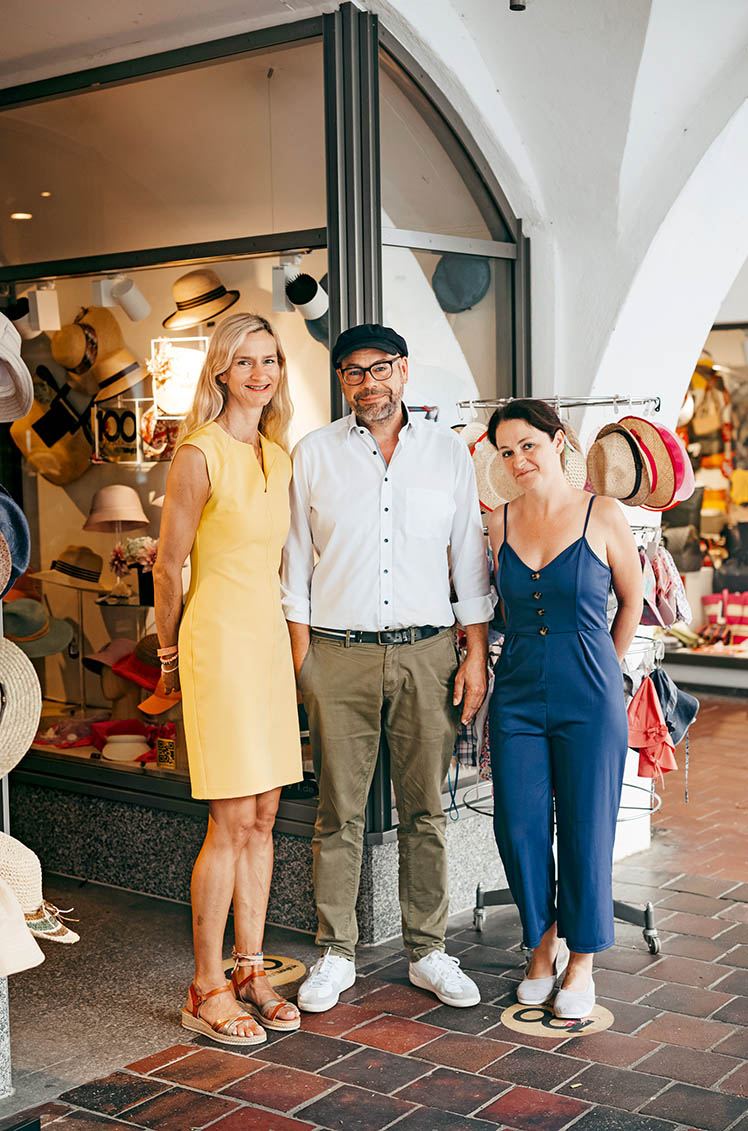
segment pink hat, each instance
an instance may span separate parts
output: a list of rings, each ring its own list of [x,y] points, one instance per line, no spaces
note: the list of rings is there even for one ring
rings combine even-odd
[[[100,674],[104,667],[111,668],[116,662],[134,651],[136,644],[135,640],[124,638],[118,638],[110,641],[102,650],[84,657],[82,662],[91,671]]]
[[[113,484],[101,488],[94,494],[88,518],[84,524],[83,529],[89,531],[114,532],[131,530],[148,525],[148,520],[143,510],[139,496],[133,488],[120,484]]]

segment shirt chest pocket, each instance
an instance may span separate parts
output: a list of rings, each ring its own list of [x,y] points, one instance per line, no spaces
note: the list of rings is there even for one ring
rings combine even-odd
[[[446,491],[428,488],[407,488],[406,499],[407,530],[410,535],[419,538],[437,540],[446,546],[449,541],[455,502]]]

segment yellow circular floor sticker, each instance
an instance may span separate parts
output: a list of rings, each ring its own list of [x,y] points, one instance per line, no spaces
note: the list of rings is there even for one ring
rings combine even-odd
[[[264,954],[264,969],[271,985],[282,985],[302,978],[306,972],[305,964],[293,959],[279,956]],[[227,972],[233,969],[234,961],[224,962],[224,968]]]
[[[511,1030],[528,1035],[550,1038],[556,1038],[560,1036],[577,1036],[590,1035],[608,1029],[614,1021],[614,1015],[606,1008],[596,1004],[592,1012],[588,1017],[580,1019],[559,1019],[554,1016],[550,1004],[531,1006],[517,1003],[504,1010],[501,1016],[501,1023]]]

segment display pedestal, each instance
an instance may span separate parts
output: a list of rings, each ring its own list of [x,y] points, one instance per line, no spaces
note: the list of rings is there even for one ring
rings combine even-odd
[[[10,1031],[8,996],[8,983],[7,978],[0,978],[0,1099],[9,1096],[12,1090],[11,1081],[11,1064]]]

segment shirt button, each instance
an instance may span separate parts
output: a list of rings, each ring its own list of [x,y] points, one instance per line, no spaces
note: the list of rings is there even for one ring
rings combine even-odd
[[[389,539],[388,538],[384,538],[384,542],[387,543],[388,543]]]
[[[384,482],[388,482],[389,481],[387,476],[384,477]]]
[[[534,592],[532,596],[533,596],[533,599],[538,600],[541,598],[542,594],[541,592]]]
[[[360,434],[364,435],[364,430],[362,429],[360,429]]]
[[[530,576],[532,580],[536,580],[540,579],[540,572],[532,572]]]
[[[384,600],[384,604],[387,605],[389,604],[389,601],[388,600]]]
[[[388,512],[390,508],[386,507],[384,509],[385,512]]]
[[[388,569],[384,569],[383,573],[388,574]]]
[[[547,625],[543,625],[539,630],[539,634],[543,635],[547,634],[549,630]]]
[[[537,612],[537,614],[541,616],[545,616],[545,610],[543,609],[538,609]]]
[[[374,454],[376,456],[377,453],[376,450],[372,450],[372,454]]]

